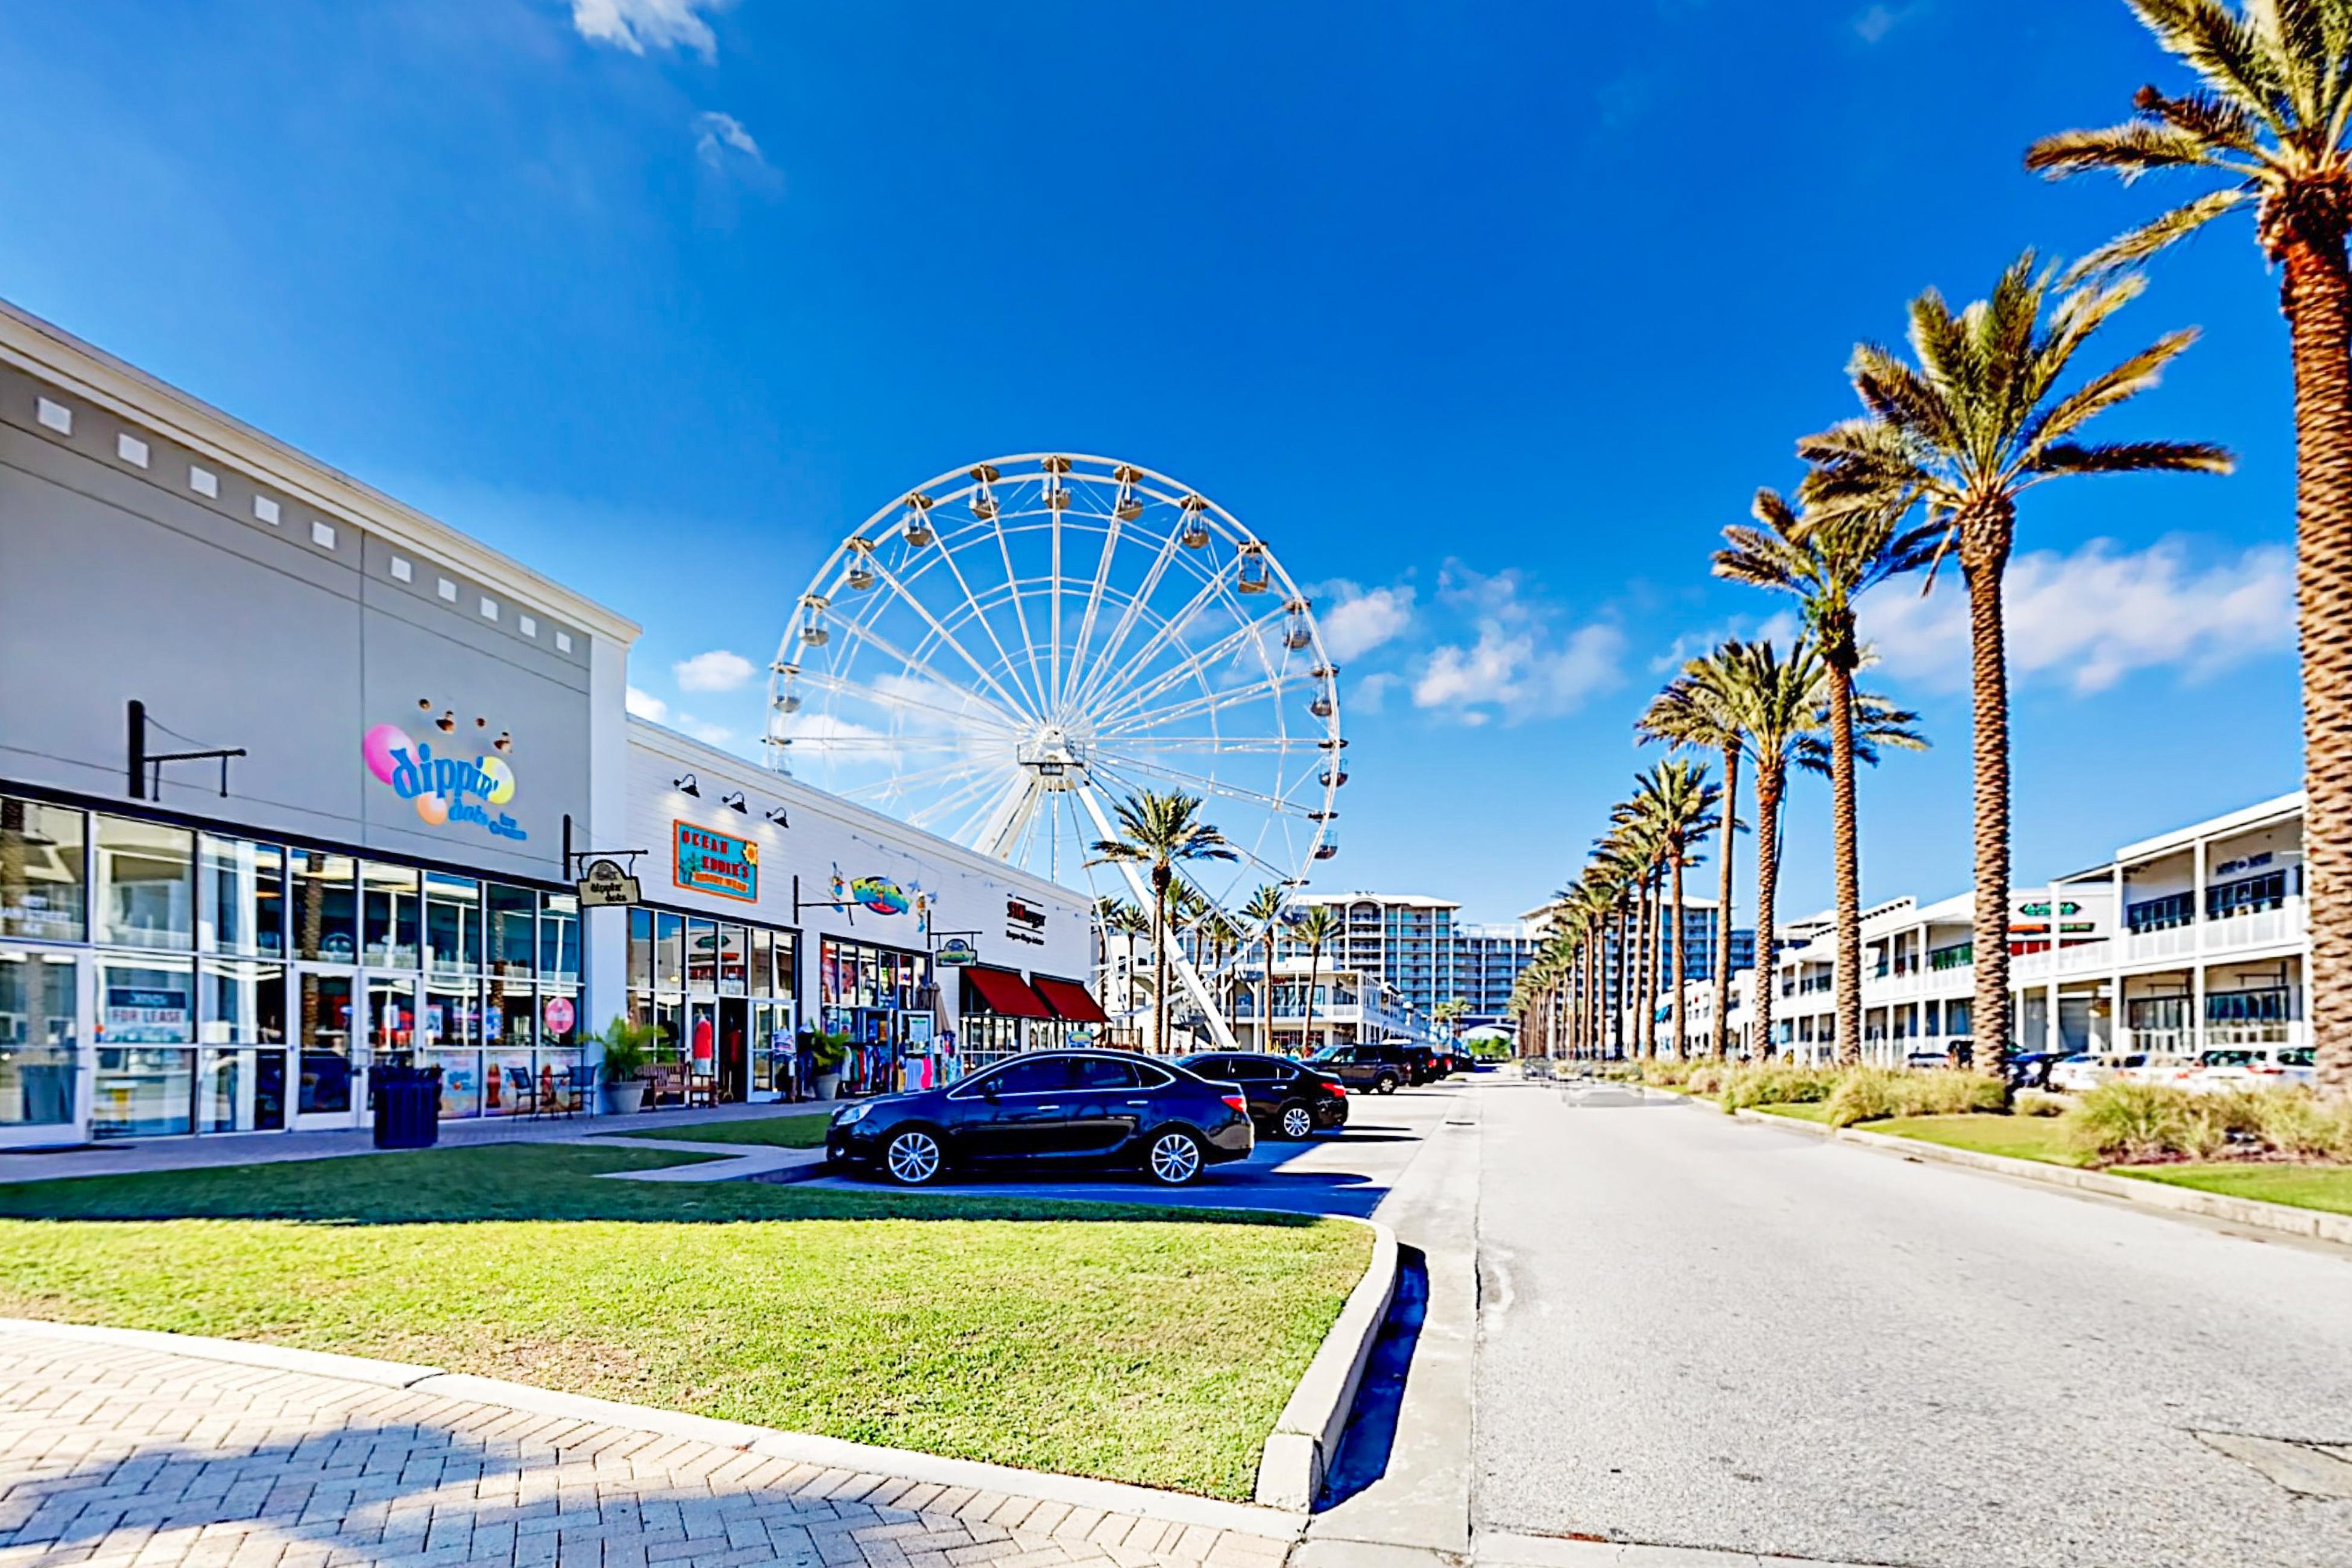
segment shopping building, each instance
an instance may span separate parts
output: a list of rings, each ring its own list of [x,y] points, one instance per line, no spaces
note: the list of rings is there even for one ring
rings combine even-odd
[[[861,1042],[868,1082],[900,1070],[900,1048],[963,1030],[992,1050],[1083,1030],[1088,1009],[1059,986],[1085,979],[1090,958],[1081,899],[627,717],[624,700],[634,622],[37,319],[0,305],[0,1148],[142,1135],[360,1125],[373,1063],[394,1056],[441,1068],[445,1116],[593,1109],[594,1024],[630,1012],[662,1026],[667,1055],[714,1098],[780,1093],[780,1036],[820,1019]],[[581,910],[566,850],[632,851],[646,908]],[[922,888],[924,909],[898,912],[885,885]],[[715,785],[698,800],[674,781],[698,771]],[[973,960],[949,984],[944,957]]]
[[[1307,1054],[1331,1045],[1427,1038],[1427,1019],[1410,1009],[1395,988],[1374,973],[1352,967],[1337,967],[1328,959],[1317,965],[1305,956],[1278,958],[1276,965],[1270,1009],[1272,1028],[1269,1039],[1259,1017],[1262,984],[1247,984],[1236,996],[1233,1024],[1244,1048],[1288,1054]]]

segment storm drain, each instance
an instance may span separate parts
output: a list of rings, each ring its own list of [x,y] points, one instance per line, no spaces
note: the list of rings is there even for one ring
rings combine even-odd
[[[2192,1434],[2206,1445],[2245,1464],[2286,1490],[2306,1497],[2352,1500],[2352,1445],[2308,1444],[2257,1436],[2197,1431]]]

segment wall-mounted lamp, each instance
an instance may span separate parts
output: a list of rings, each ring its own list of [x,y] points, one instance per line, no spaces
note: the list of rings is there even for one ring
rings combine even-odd
[[[748,814],[748,804],[744,792],[738,790],[722,796],[720,801],[722,805],[731,808],[739,812]]]
[[[788,828],[789,824],[788,815],[785,808],[780,805],[770,809],[764,813],[764,820],[772,824]]]
[[[689,796],[699,798],[700,792],[698,779],[694,773],[689,772],[674,779],[673,784],[674,789]]]

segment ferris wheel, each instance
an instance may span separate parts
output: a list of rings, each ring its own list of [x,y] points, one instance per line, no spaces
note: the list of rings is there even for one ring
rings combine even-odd
[[[1348,780],[1336,677],[1307,599],[1263,540],[1190,486],[1131,464],[1083,455],[1030,454],[967,465],[929,480],[873,515],[831,554],[803,593],[772,667],[767,737],[772,765],[1007,862],[1097,896],[1116,892],[1149,906],[1149,886],[1134,866],[1098,863],[1092,845],[1117,835],[1116,803],[1146,791],[1194,794],[1238,858],[1182,864],[1178,874],[1213,904],[1233,910],[1262,882],[1301,886],[1314,864],[1337,853],[1337,793]],[[1177,957],[1177,976],[1224,1045],[1232,1037],[1193,964]]]

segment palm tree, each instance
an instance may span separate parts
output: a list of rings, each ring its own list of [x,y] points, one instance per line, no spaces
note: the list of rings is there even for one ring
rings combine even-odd
[[[1449,1037],[1458,1039],[1458,1026],[1460,1019],[1468,1014],[1468,1001],[1455,996],[1438,1002],[1432,1009],[1432,1020],[1446,1030]]]
[[[1751,1030],[1759,1056],[1771,1055],[1780,818],[1790,766],[1826,770],[1826,749],[1820,734],[1829,674],[1817,652],[1801,638],[1784,658],[1768,639],[1747,644],[1734,669],[1734,695],[1757,774],[1757,941]]]
[[[1146,865],[1152,894],[1151,930],[1154,964],[1154,1024],[1152,1050],[1166,1049],[1168,1011],[1166,941],[1171,894],[1179,863],[1202,860],[1232,861],[1238,857],[1216,828],[1200,820],[1201,799],[1181,794],[1146,791],[1116,803],[1115,812],[1120,837],[1095,841],[1092,848],[1098,863],[1118,862]]]
[[[1272,1020],[1272,1001],[1276,930],[1285,917],[1288,895],[1286,887],[1268,883],[1256,888],[1240,912],[1245,932],[1260,944],[1263,961],[1259,1007],[1260,1049],[1271,1052],[1273,1049]]]
[[[1312,1055],[1314,1044],[1312,1030],[1319,961],[1324,946],[1341,931],[1341,920],[1332,905],[1318,903],[1308,906],[1294,927],[1294,939],[1307,944],[1310,953],[1310,967],[1305,1003],[1305,1016],[1302,1035],[1304,1054]]]
[[[2247,2],[2235,17],[2217,0],[2127,0],[2162,47],[2189,67],[2201,86],[2177,98],[2143,85],[2133,99],[2140,117],[2107,130],[2063,131],[2033,144],[2026,165],[2057,178],[2103,169],[2131,182],[2150,172],[2187,170],[2227,182],[2109,244],[2077,272],[2141,260],[2223,214],[2252,204],[2257,244],[2282,273],[2281,307],[2289,325],[2297,452],[2297,589],[2304,686],[2306,810],[2305,849],[2313,946],[2309,1004],[2320,1081],[2331,1094],[2352,1094],[2352,266],[2347,266],[2347,235],[2352,229],[2352,75],[2346,70],[2348,23],[2340,5]]]
[[[1858,817],[1855,796],[1854,676],[1864,656],[1856,628],[1856,600],[1873,586],[1930,564],[1938,530],[1933,525],[1905,530],[1899,524],[1910,508],[1906,497],[1877,507],[1847,507],[1823,517],[1803,518],[1787,499],[1768,487],[1758,492],[1750,509],[1761,527],[1735,526],[1725,528],[1727,547],[1714,556],[1715,575],[1797,597],[1827,674],[1832,790],[1833,861],[1837,926],[1837,1054],[1841,1065],[1853,1065],[1860,1061],[1862,1026],[1860,894],[1858,866]]]
[[[1669,976],[1672,1054],[1679,1059],[1685,1050],[1685,936],[1683,914],[1685,872],[1697,845],[1720,825],[1721,789],[1707,779],[1704,765],[1671,758],[1637,776],[1629,810],[1643,821],[1657,848],[1658,863],[1670,884],[1666,918],[1669,924]]]
[[[2004,272],[1990,297],[1956,314],[1932,288],[1911,302],[1910,341],[1916,365],[1877,345],[1859,344],[1848,369],[1866,414],[1801,441],[1798,454],[1815,466],[1806,494],[1819,517],[1883,510],[1900,501],[1923,507],[1944,549],[1958,554],[1969,600],[1975,766],[1976,950],[1974,970],[1974,1062],[1979,1071],[2003,1079],[2011,1033],[2007,923],[2010,896],[2008,687],[2001,594],[2021,493],[2053,478],[2078,475],[2171,471],[2228,473],[2233,462],[2225,449],[2210,444],[2165,441],[2085,443],[2075,439],[2093,418],[2157,384],[2162,367],[2194,341],[2193,329],[2174,332],[2061,394],[2056,388],[2090,335],[2140,291],[2141,279],[2129,276],[2077,287],[2044,311],[2055,282],[2028,250]]]
[[[1634,1009],[1638,1023],[1637,1040],[1628,1041],[1628,1053],[1655,1057],[1655,1002],[1660,966],[1655,883],[1663,863],[1664,846],[1658,841],[1654,824],[1629,800],[1612,809],[1612,829],[1601,852],[1626,883],[1633,931],[1630,937],[1631,967],[1625,971],[1629,1003]]]
[[[1727,842],[1720,857],[1713,986],[1712,1057],[1721,1061],[1727,1053],[1734,863],[1729,842],[1738,828],[1738,798],[1746,738],[1737,702],[1738,672],[1746,644],[1731,639],[1708,654],[1688,661],[1636,723],[1636,735],[1679,747],[1717,750],[1724,766],[1722,817]]]

